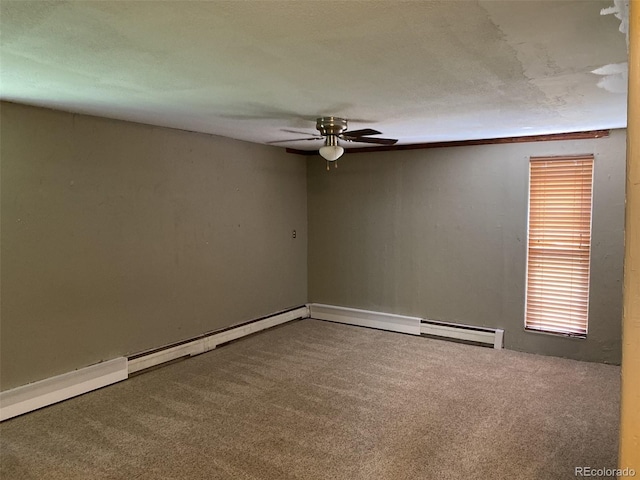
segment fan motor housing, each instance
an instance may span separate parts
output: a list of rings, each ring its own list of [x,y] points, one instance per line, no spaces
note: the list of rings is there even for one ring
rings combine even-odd
[[[339,135],[344,132],[347,128],[347,120],[342,118],[334,117],[323,117],[317,118],[316,123],[316,127],[319,132],[324,136],[333,135]]]

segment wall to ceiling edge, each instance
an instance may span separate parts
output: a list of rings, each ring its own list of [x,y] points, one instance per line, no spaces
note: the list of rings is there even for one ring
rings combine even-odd
[[[614,129],[609,137],[600,139],[475,146],[406,151],[348,154],[339,160],[339,168],[326,171],[325,164],[319,157],[308,157],[309,301],[475,325],[505,328],[505,348],[583,360],[620,364],[621,350],[622,288],[626,131]],[[585,154],[595,154],[589,329],[587,340],[528,332],[523,329],[527,228],[528,160],[530,156]]]
[[[0,106],[1,234],[0,389],[5,390],[112,358],[154,348],[307,302],[307,247],[306,166],[304,158],[286,154],[285,150],[212,136],[2,102]]]

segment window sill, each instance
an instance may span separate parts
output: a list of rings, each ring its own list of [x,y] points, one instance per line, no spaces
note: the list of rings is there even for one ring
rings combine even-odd
[[[586,340],[587,338],[587,334],[565,333],[548,331],[530,328],[525,327],[525,332],[540,334],[549,335],[556,337],[569,338],[569,339]]]

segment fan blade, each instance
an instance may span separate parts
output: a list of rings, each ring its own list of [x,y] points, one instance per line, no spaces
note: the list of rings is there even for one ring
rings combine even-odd
[[[360,130],[355,130],[347,131],[343,132],[343,135],[350,137],[365,136],[376,135],[383,133],[373,129],[362,129]]]
[[[343,139],[353,142],[369,143],[385,145],[393,145],[399,141],[396,139],[380,138],[368,137],[360,137],[352,138],[346,137]]]
[[[289,142],[304,141],[313,141],[322,140],[322,137],[315,137],[311,138],[299,138],[293,139],[279,140],[266,142],[266,144],[285,143]]]
[[[291,133],[299,134],[309,136],[315,136],[319,138],[321,138],[321,137],[313,132],[306,131],[301,131],[289,129],[280,129],[280,131]]]

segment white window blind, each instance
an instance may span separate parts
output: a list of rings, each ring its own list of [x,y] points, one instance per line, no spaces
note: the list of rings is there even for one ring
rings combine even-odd
[[[529,211],[527,276],[525,323],[527,329],[580,336],[587,335],[588,321],[592,197],[594,158],[590,156],[530,158]]]

